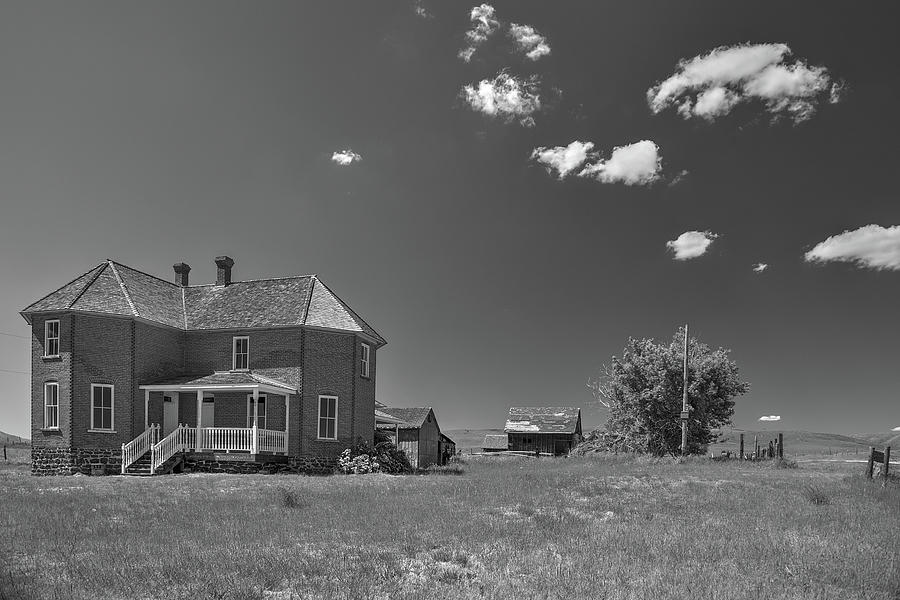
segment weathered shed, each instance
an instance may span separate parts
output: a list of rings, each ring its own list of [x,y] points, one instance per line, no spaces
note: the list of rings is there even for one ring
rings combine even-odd
[[[581,415],[580,408],[568,407],[512,407],[504,429],[508,438],[508,449],[512,451],[523,451],[547,453],[557,455],[566,454],[580,442],[582,434]]]
[[[397,425],[385,424],[377,424],[378,429],[385,429],[389,433],[399,436],[399,442],[395,441],[398,447],[406,452],[412,466],[422,468],[435,464],[441,464],[440,429],[431,407],[385,407],[376,410],[401,420]]]
[[[443,433],[440,433],[439,446],[440,464],[447,464],[452,457],[456,454],[456,445],[453,440]]]
[[[486,434],[482,446],[482,450],[487,453],[505,451],[508,449],[508,436],[505,434]]]

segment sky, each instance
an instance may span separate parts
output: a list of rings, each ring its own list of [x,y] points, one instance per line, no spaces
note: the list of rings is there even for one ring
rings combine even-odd
[[[234,257],[235,280],[316,273],[389,341],[378,353],[377,398],[390,406],[433,406],[442,429],[502,427],[509,405],[570,405],[583,407],[586,429],[605,421],[584,384],[633,337],[670,338],[683,323],[705,344],[729,347],[752,391],[736,401],[735,426],[869,433],[900,426],[900,318],[900,209],[896,189],[898,110],[896,11],[890,3],[751,2],[490,3],[428,2],[217,2],[7,2],[0,6],[0,381],[0,431],[29,434],[29,329],[17,311],[108,257],[171,281],[174,262],[189,262],[193,284],[215,281],[215,255]]]

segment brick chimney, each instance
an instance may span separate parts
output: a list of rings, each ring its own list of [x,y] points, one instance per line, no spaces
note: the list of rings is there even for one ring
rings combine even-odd
[[[175,276],[175,283],[182,287],[188,287],[189,283],[189,274],[191,267],[184,262],[173,265]]]
[[[232,280],[232,276],[231,271],[234,264],[234,260],[227,256],[218,256],[215,260],[217,267],[217,280],[216,284],[220,286],[226,286],[230,284]]]

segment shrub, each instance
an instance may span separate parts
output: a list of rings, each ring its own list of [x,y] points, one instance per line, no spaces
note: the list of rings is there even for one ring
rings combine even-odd
[[[338,467],[341,472],[345,474],[362,474],[379,472],[380,466],[376,460],[366,452],[355,452],[356,449],[352,449],[348,448],[343,451],[338,460]]]
[[[405,452],[397,447],[392,441],[392,438],[385,432],[381,430],[376,430],[374,439],[375,443],[374,456],[381,468],[382,472],[393,474],[411,473],[413,469]]]

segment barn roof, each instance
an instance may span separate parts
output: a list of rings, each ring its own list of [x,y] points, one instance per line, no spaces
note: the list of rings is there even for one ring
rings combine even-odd
[[[578,429],[580,418],[580,408],[570,407],[510,407],[509,414],[504,430],[507,433],[575,433]]]
[[[440,436],[440,440],[444,442],[445,443],[453,444],[455,447],[455,442],[445,434],[441,432]]]
[[[425,422],[432,409],[431,407],[384,407],[381,411],[402,420],[402,423],[398,424],[400,429],[416,429],[421,427]]]
[[[83,311],[136,317],[184,330],[197,330],[294,326],[309,326],[357,332],[367,335],[379,344],[386,343],[383,338],[315,275],[241,281],[235,281],[227,285],[195,285],[183,287],[108,259],[102,263],[25,308],[20,313],[30,321],[30,315],[38,312]]]
[[[505,434],[486,434],[482,446],[483,449],[489,449],[504,450],[508,449],[508,436]]]

